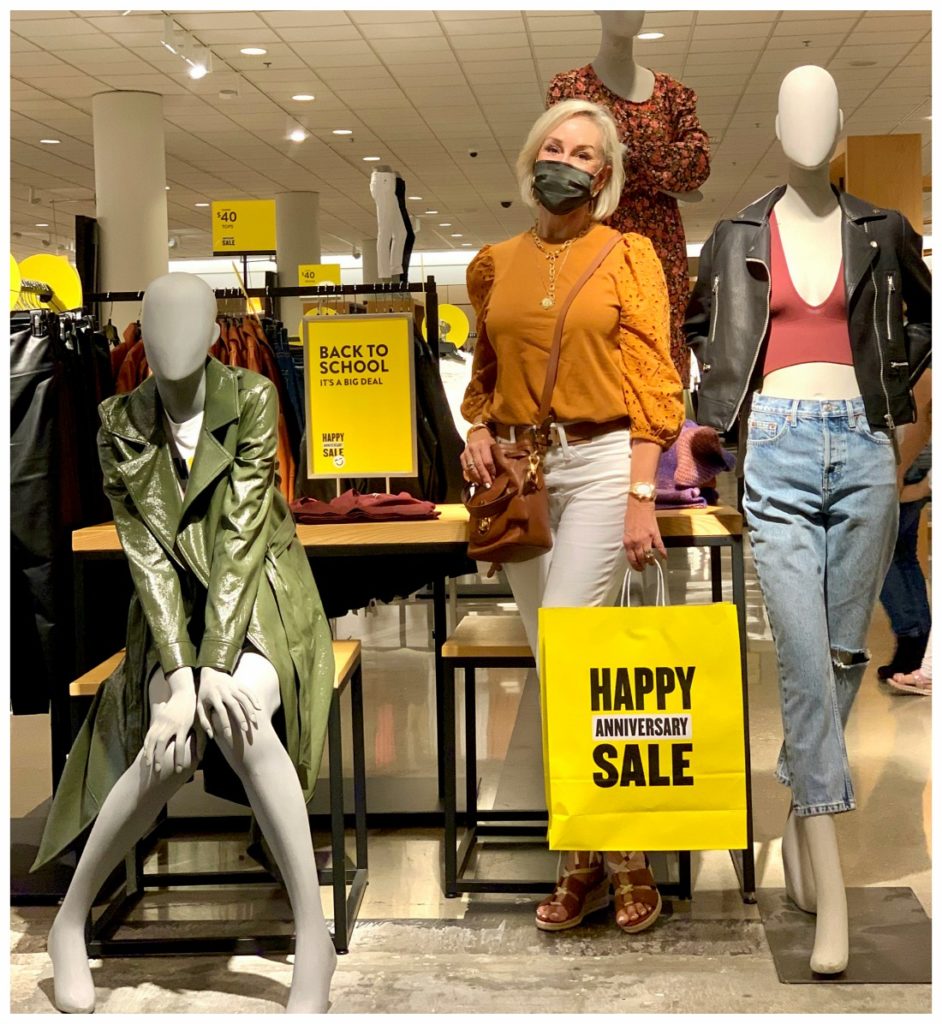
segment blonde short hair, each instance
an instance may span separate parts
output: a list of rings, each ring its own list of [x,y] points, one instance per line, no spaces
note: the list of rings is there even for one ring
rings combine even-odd
[[[535,213],[539,206],[533,194],[534,166],[544,141],[559,125],[575,116],[588,117],[598,126],[602,140],[603,165],[611,168],[611,176],[594,202],[591,215],[593,220],[602,221],[612,215],[618,207],[625,178],[623,161],[625,148],[619,139],[617,127],[611,115],[605,108],[586,100],[569,99],[552,106],[539,117],[532,127],[516,161],[516,171],[522,199]]]

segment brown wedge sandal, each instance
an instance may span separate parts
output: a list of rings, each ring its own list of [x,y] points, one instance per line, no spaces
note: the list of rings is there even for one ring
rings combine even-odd
[[[562,920],[544,920],[537,914],[534,920],[538,929],[550,931],[564,930],[579,925],[587,915],[608,906],[611,899],[610,884],[604,861],[601,857],[598,862],[582,866],[568,867],[564,867],[561,858],[559,879],[554,894],[541,901],[538,907],[560,907],[566,915]]]
[[[620,862],[614,861],[609,853],[607,866],[614,891],[616,922],[624,933],[634,934],[645,930],[653,925],[660,914],[662,907],[662,901],[646,854],[644,854],[644,866],[639,868],[631,868],[629,861],[630,854],[619,854]],[[618,922],[618,914],[635,904],[642,904],[648,911],[623,925]]]

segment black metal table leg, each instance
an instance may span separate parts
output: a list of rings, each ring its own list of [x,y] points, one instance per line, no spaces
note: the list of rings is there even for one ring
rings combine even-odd
[[[475,668],[468,666],[464,668],[465,691],[465,724],[466,746],[466,828],[471,829],[477,824],[477,752],[476,727],[476,685]]]
[[[362,679],[362,667],[359,663],[352,676],[350,685],[353,752],[356,852],[357,868],[366,869],[368,865],[366,769],[364,733],[364,721]]]
[[[445,578],[439,575],[433,579],[433,619],[434,663],[436,698],[437,757],[438,777],[438,795],[440,799],[444,797],[445,779],[445,768],[443,764],[443,741],[447,730],[454,731],[454,721],[445,719],[443,696],[444,679],[443,670],[444,662],[441,651],[447,635],[447,609],[445,583]]]
[[[722,549],[718,546],[710,546],[711,570],[712,599],[714,603],[722,602],[723,598],[722,565]]]
[[[740,658],[741,666],[744,733],[744,757],[745,761],[747,848],[741,852],[741,865],[733,857],[740,879],[743,902],[754,903],[756,886],[755,876],[751,763],[748,688],[747,622],[743,536],[739,535],[732,538],[731,554],[732,570],[733,599],[736,606],[740,637]]]
[[[451,664],[443,664],[443,712],[441,722],[444,727],[441,753],[444,763],[444,846],[445,896],[450,898],[458,895],[457,888],[457,848],[456,793],[455,706],[455,670]]]
[[[331,841],[331,871],[333,895],[334,943],[338,954],[348,950],[348,937],[346,895],[346,859],[344,837],[344,810],[343,771],[339,693],[335,690],[333,694],[328,717],[328,742],[330,797]]]

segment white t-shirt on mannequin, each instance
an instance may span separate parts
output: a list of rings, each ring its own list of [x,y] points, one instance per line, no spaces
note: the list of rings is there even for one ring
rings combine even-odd
[[[170,435],[171,442],[176,454],[175,458],[178,476],[181,480],[181,489],[184,481],[189,477],[199,440],[204,413],[201,411],[194,416],[182,423],[176,423],[165,412],[165,422]]]

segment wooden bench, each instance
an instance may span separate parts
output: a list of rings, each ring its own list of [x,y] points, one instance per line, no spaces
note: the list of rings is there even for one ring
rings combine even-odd
[[[327,724],[328,774],[330,797],[331,867],[318,871],[319,884],[333,887],[334,922],[333,941],[338,953],[346,953],[368,880],[365,752],[363,714],[361,643],[356,640],[332,641],[335,666],[334,688]],[[112,936],[133,906],[142,898],[145,888],[164,888],[175,886],[247,884],[272,881],[268,872],[168,872],[143,873],[144,843],[142,839],[127,856],[125,894],[115,899],[91,926],[88,950],[91,957],[114,955],[149,955],[153,953],[256,953],[260,951],[288,951],[293,949],[293,936],[287,934],[251,937],[214,936],[182,939],[116,939]],[[345,852],[343,762],[340,698],[349,687],[352,722],[356,859],[350,862]],[[123,649],[69,684],[70,698],[90,700],[124,657]]]

